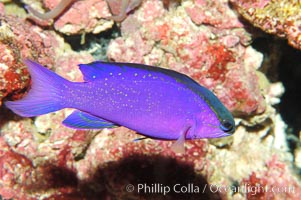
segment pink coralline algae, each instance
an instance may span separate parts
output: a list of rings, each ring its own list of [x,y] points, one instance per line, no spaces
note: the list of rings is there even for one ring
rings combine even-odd
[[[108,17],[111,19],[119,22],[125,19],[127,14],[128,13],[139,6],[141,4],[142,0],[121,0],[123,1],[117,0],[106,0],[109,5],[110,9],[112,13],[112,16]]]
[[[28,87],[30,82],[28,71],[23,63],[23,59],[30,58],[38,61],[44,65],[51,67],[54,65],[59,64],[61,58],[61,53],[64,52],[65,64],[68,60],[70,50],[63,50],[64,46],[63,39],[51,31],[46,31],[20,18],[12,16],[0,15],[1,24],[0,29],[1,32],[0,37],[0,99],[0,106],[2,103],[2,99],[8,96],[11,99],[20,99]],[[90,54],[84,53],[81,55],[71,59],[73,66],[80,63],[91,61],[93,60]],[[52,59],[56,57],[56,60]]]
[[[72,3],[69,7],[62,12],[54,21],[54,28],[58,31],[67,35],[81,34],[86,33],[92,33],[96,34],[111,28],[113,24],[113,20],[106,19],[111,15],[109,9],[105,0],[84,0],[82,1],[71,1]],[[54,9],[62,0],[44,0],[43,2],[45,7],[49,9]],[[35,5],[29,5],[33,8]]]
[[[0,3],[0,13],[4,13],[5,12],[4,5],[1,1]]]
[[[293,187],[295,192],[289,192],[269,194],[276,198],[283,196],[296,200],[301,191],[300,183],[293,177],[293,173],[286,161],[292,158],[286,152],[280,151],[271,147],[272,143],[260,140],[256,134],[268,134],[266,130],[256,133],[248,133],[241,127],[236,134],[229,149],[219,149],[207,140],[187,141],[186,146],[187,150],[184,155],[176,155],[170,149],[172,142],[166,141],[158,141],[149,139],[136,142],[132,141],[138,137],[134,132],[122,127],[116,129],[99,131],[77,131],[63,127],[60,123],[70,112],[66,110],[46,115],[40,116],[35,119],[33,128],[31,119],[23,119],[16,122],[11,121],[2,127],[0,159],[0,170],[9,176],[0,179],[0,184],[3,188],[0,193],[5,198],[16,198],[24,196],[24,199],[37,199],[42,196],[47,199],[55,198],[68,199],[92,199],[97,198],[130,199],[134,198],[147,199],[151,196],[159,200],[162,196],[162,192],[152,193],[135,190],[129,193],[125,188],[129,184],[136,186],[144,183],[150,186],[157,183],[172,188],[175,184],[187,185],[192,184],[202,189],[206,187],[211,188],[206,190],[192,193],[181,193],[171,192],[166,195],[170,198],[187,199],[191,198],[202,199],[231,199],[235,198],[242,199],[247,199],[253,194],[242,189],[244,185],[252,186],[256,184],[286,188]],[[233,180],[240,183],[238,193],[232,188]],[[8,166],[20,163],[18,170]],[[273,135],[266,135],[272,140]],[[21,174],[24,179],[17,179]],[[220,186],[219,191],[214,188]],[[24,180],[37,180],[32,182]],[[270,157],[271,153],[275,156]]]
[[[300,182],[293,172],[292,155],[284,150],[286,147],[283,138],[277,138],[276,134],[281,128],[277,127],[277,130],[273,130],[274,137],[267,132],[270,128],[253,131],[246,131],[245,127],[240,126],[235,133],[228,150],[224,149],[218,150],[216,146],[210,145],[209,146],[207,151],[212,153],[206,155],[209,166],[205,170],[205,174],[211,174],[208,177],[208,182],[213,183],[219,183],[218,185],[214,184],[214,188],[219,190],[222,199],[260,199],[264,200],[271,199],[298,199],[301,191],[301,187]],[[276,120],[272,123],[283,123],[274,116],[271,120]],[[276,142],[282,142],[284,145],[281,150],[277,145]],[[267,188],[276,188],[274,191],[267,190]],[[219,161],[226,158],[227,162],[221,162]],[[277,187],[280,191],[276,191]]]
[[[70,6],[72,2],[73,4],[73,0],[64,0],[66,1],[61,1],[57,6],[50,11],[46,13],[41,13],[37,11],[30,6],[27,6],[27,10],[28,10],[37,17],[43,20],[53,19],[57,17],[69,6]]]
[[[39,28],[31,26],[31,24],[26,22],[23,20],[16,17],[0,15],[1,24],[0,29],[1,32],[0,37],[0,101],[8,95],[12,96],[9,98],[15,99],[20,98],[24,91],[25,87],[27,87],[29,83],[29,75],[22,62],[22,58],[29,57],[40,60],[41,63],[52,65],[53,61],[49,58],[55,54],[54,48],[57,44],[55,37],[50,32],[46,32]]]
[[[142,0],[108,0],[104,1],[94,0],[87,0],[82,3],[75,0],[62,1],[54,0],[44,0],[45,7],[52,9],[46,13],[42,13],[36,10],[30,5],[27,6],[27,10],[40,20],[46,20],[53,19],[55,20],[54,27],[59,31],[68,35],[75,34],[80,34],[87,33],[91,32],[95,34],[106,30],[112,27],[113,23],[111,20],[119,22],[125,19],[127,14],[136,8],[141,4]],[[111,12],[111,15],[108,11],[108,7]],[[41,21],[37,23],[44,24]]]
[[[250,46],[251,38],[235,13],[230,9],[227,1],[216,1],[196,0],[178,1],[167,9],[167,5],[173,1],[145,0],[129,14],[120,24],[122,36],[111,41],[108,51],[109,60],[143,63],[174,69],[190,76],[213,91],[232,111],[243,114],[249,119],[238,119],[240,122],[234,135],[223,139],[186,141],[186,154],[176,154],[170,148],[173,142],[148,139],[133,141],[141,136],[136,133],[123,127],[107,130],[75,130],[64,127],[61,123],[73,110],[67,109],[33,118],[20,118],[1,106],[0,113],[0,198],[9,199],[189,199],[299,199],[301,195],[301,184],[294,171],[293,159],[285,140],[285,125],[271,104],[279,103],[279,97],[283,92],[280,84],[266,84],[261,88],[263,78],[268,82],[264,74],[257,71],[262,61],[262,55]],[[78,53],[66,48],[67,44],[54,31],[44,30],[19,18],[1,15],[0,34],[0,98],[20,99],[30,84],[29,75],[21,60],[28,57],[42,64],[71,81],[82,81],[82,76],[77,66],[80,63],[88,63],[94,60],[88,52]],[[95,23],[111,15],[105,2],[101,0],[84,0],[77,1],[55,20],[55,25],[60,31],[69,29],[65,34],[72,34],[95,31]],[[259,186],[282,190],[271,193],[259,191],[255,194],[242,189],[249,185],[253,191]],[[44,6],[50,9],[54,8],[61,0],[44,0]],[[257,7],[264,8],[269,1],[257,1]],[[89,18],[93,13],[98,16],[89,24]],[[163,188],[170,188],[170,192],[163,195]],[[138,185],[150,188],[138,190]],[[77,25],[68,25],[76,21]],[[104,15],[97,15],[100,10]],[[116,5],[116,16],[119,10]]]
[[[0,179],[0,193],[4,199],[11,198],[22,199],[38,199],[43,193],[44,198],[49,197],[55,198],[59,196],[66,199],[72,194],[80,198],[81,194],[77,188],[77,179],[75,174],[76,164],[75,160],[81,158],[85,153],[87,146],[96,133],[90,133],[86,131],[77,131],[63,127],[59,121],[66,117],[64,113],[58,113],[54,115],[43,116],[35,120],[35,128],[32,127],[31,120],[27,119],[16,122],[11,122],[6,128],[2,128],[1,138],[0,169],[2,175]]]
[[[63,167],[58,167],[61,163],[54,165],[50,163],[46,165],[35,166],[33,162],[24,155],[16,152],[0,137],[0,144],[1,148],[0,153],[0,193],[3,199],[40,199],[43,195],[43,199],[50,197],[56,199],[81,199],[82,197],[81,193],[76,189],[77,180],[74,174],[71,170],[66,169]],[[57,156],[61,158],[61,155]],[[73,196],[77,198],[72,198]]]
[[[26,185],[26,181],[30,176],[32,172],[33,168],[31,161],[24,156],[16,153],[10,149],[10,148],[6,143],[2,137],[0,139],[0,147],[1,145],[0,154],[0,189],[0,193],[4,198],[8,199],[15,198],[15,194],[19,192],[19,198],[27,198],[20,192],[22,187],[21,185],[18,189],[13,187],[17,184],[21,184],[25,186]],[[27,181],[30,182],[30,180]]]
[[[231,1],[238,12],[246,19],[255,26],[259,28],[268,33],[277,35],[279,37],[287,39],[289,44],[297,49],[301,49],[301,37],[300,26],[301,12],[300,14],[301,5],[300,1],[286,0],[267,0],[245,1],[235,1]]]
[[[168,12],[163,6],[161,1],[144,1],[139,9],[129,16],[121,23],[122,37],[116,39],[109,44],[108,55],[109,59],[116,61],[145,63],[174,69],[189,75],[202,84],[215,92],[222,101],[231,111],[246,114],[263,112],[265,108],[265,103],[258,85],[258,79],[256,75],[256,69],[260,67],[261,59],[260,55],[257,62],[246,62],[251,58],[257,55],[256,51],[247,46],[250,41],[250,35],[244,30],[236,15],[228,7],[227,2],[212,1],[190,1],[182,2],[182,6],[172,9]]]
[[[267,166],[269,170],[265,170],[257,174],[254,172],[250,174],[249,178],[244,179],[241,184],[241,187],[246,189],[246,196],[248,200],[254,200],[277,199],[297,199],[301,195],[301,191],[300,186],[296,184],[296,180],[292,177],[286,175],[288,171],[287,166],[283,163],[278,161],[276,156],[273,156],[271,160],[267,162]],[[277,177],[277,179],[274,178]]]
[[[137,135],[125,128],[119,128],[112,131],[105,130],[101,132],[93,131],[76,131],[62,126],[60,121],[67,116],[68,111],[61,111],[53,114],[37,117],[34,122],[35,128],[31,127],[32,120],[28,119],[24,119],[17,122],[10,122],[2,128],[0,159],[0,170],[3,175],[0,178],[0,193],[3,198],[11,198],[38,199],[42,193],[44,198],[51,198],[60,197],[63,199],[69,199],[84,198],[89,199],[111,197],[123,199],[130,196],[137,196],[137,193],[128,193],[124,188],[126,183],[139,183],[140,179],[147,181],[148,176],[144,176],[145,167],[153,169],[155,174],[157,170],[165,170],[166,165],[173,166],[173,171],[166,171],[166,178],[170,177],[175,180],[179,177],[178,173],[173,173],[180,169],[185,169],[188,173],[182,176],[187,181],[195,176],[201,176],[194,173],[193,169],[201,170],[206,166],[205,157],[208,147],[208,141],[196,141],[188,142],[186,154],[175,156],[175,153],[170,150],[171,142],[160,142],[152,140],[148,140],[139,142],[133,142]],[[154,180],[160,181],[160,177],[153,176]],[[12,166],[18,165],[17,169]],[[119,177],[120,173],[125,175]],[[201,184],[198,181],[194,184]],[[204,194],[195,194],[199,196]]]

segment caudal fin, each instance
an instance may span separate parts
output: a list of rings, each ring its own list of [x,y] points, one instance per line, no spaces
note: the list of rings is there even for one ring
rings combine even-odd
[[[56,111],[65,107],[62,104],[63,96],[64,92],[63,88],[69,81],[59,76],[53,72],[33,61],[27,59],[23,62],[28,66],[32,81],[32,85],[30,90],[26,96],[23,99],[15,101],[8,101],[4,103],[7,107],[17,114],[24,117],[29,117],[36,116]]]

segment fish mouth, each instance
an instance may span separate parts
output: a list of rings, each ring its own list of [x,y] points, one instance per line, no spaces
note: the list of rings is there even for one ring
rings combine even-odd
[[[225,132],[216,132],[214,133],[213,133],[206,137],[209,138],[218,138],[225,137],[233,135]]]

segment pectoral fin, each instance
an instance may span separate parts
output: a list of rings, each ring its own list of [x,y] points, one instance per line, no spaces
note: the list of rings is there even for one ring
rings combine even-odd
[[[111,122],[95,116],[84,112],[75,110],[71,115],[69,115],[62,123],[66,126],[71,128],[80,129],[95,129],[114,128],[119,126]]]

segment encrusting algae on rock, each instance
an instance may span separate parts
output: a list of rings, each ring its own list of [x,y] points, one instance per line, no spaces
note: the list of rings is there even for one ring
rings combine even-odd
[[[213,92],[236,117],[236,131],[232,136],[216,139],[186,140],[186,154],[175,154],[171,149],[173,142],[160,140],[146,139],[137,141],[137,132],[123,127],[99,130],[75,130],[61,124],[74,110],[66,109],[43,115],[29,118],[22,118],[10,111],[2,104],[0,111],[0,198],[9,199],[158,199],[164,198],[180,199],[299,199],[301,195],[301,186],[298,171],[300,164],[297,160],[300,156],[296,149],[294,158],[291,147],[287,144],[287,127],[277,110],[273,106],[281,101],[280,97],[284,90],[281,82],[271,82],[261,67],[267,53],[251,46],[254,36],[244,28],[251,25],[244,22],[228,1],[220,0],[215,1],[191,0],[177,1],[143,0],[139,6],[127,13],[122,21],[118,22],[114,29],[121,32],[114,32],[115,38],[110,36],[110,31],[93,37],[108,37],[110,41],[107,53],[108,60],[118,62],[137,63],[168,68],[189,76]],[[28,82],[23,84],[20,95],[14,91],[5,94],[5,98],[2,102],[22,99],[31,90],[27,67],[21,62],[27,58],[34,60],[68,80],[82,83],[84,78],[77,66],[80,63],[90,63],[94,61],[89,52],[106,52],[106,44],[94,43],[85,51],[78,51],[79,36],[67,36],[85,33],[97,33],[112,28],[113,21],[107,19],[111,12],[105,0],[83,0],[75,2],[56,18],[53,25],[39,27],[31,20],[25,20],[14,16],[11,24],[8,14],[2,13],[0,28],[6,23],[6,30],[12,30],[15,46],[4,45],[0,54],[4,58],[14,58],[13,62],[1,61],[1,66],[6,66],[14,72],[24,68]],[[162,184],[165,188],[170,187],[171,191],[164,196],[160,193],[151,193],[137,188],[144,183],[150,187]],[[44,0],[38,1],[24,0],[23,2],[37,9],[38,2],[50,11],[62,0]],[[208,187],[202,192],[188,193],[172,191],[176,184],[176,191],[180,185],[184,192],[190,185],[201,188]],[[274,1],[247,1],[251,3],[258,2],[258,8]],[[113,15],[119,15],[120,6],[115,5]],[[134,185],[134,191],[130,192],[125,189],[128,184]],[[283,191],[260,190],[260,188],[274,188]],[[0,3],[0,12],[7,7]],[[77,52],[70,50],[68,41]],[[89,34],[85,43],[91,43]],[[24,12],[23,4],[17,4]],[[64,34],[65,40],[56,33]],[[243,190],[249,186],[249,191]]]
[[[301,49],[301,33],[300,29],[301,17],[301,2],[294,0],[271,0],[265,1],[261,0],[251,1],[239,1],[231,0],[231,2],[239,13],[251,23],[255,26],[259,28],[268,33],[277,35],[279,37],[287,39],[289,44],[295,48]]]

